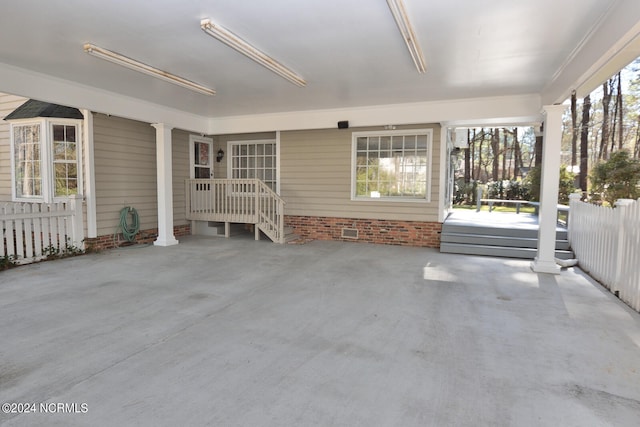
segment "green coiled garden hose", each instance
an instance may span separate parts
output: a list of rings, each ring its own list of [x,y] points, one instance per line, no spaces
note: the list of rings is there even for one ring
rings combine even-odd
[[[120,220],[118,229],[115,234],[120,230],[122,231],[122,234],[125,240],[129,242],[133,242],[139,230],[140,223],[139,222],[139,216],[135,208],[131,207],[125,207],[120,210]],[[131,224],[129,224],[129,216],[131,216]]]

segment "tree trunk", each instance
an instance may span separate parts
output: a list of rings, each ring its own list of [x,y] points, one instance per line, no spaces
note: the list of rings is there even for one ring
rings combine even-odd
[[[609,112],[611,97],[610,84],[611,86],[611,80],[610,80],[602,84],[603,96],[603,115],[601,137],[601,141],[600,146],[598,152],[598,159],[606,159],[608,156],[608,145],[610,136],[609,127],[610,118],[609,116]]]
[[[640,114],[638,117],[638,121],[636,127],[636,135],[634,151],[634,158],[636,159],[640,158]]]
[[[502,130],[503,134],[503,140],[502,161],[502,180],[505,180],[509,178],[507,175],[508,175],[508,170],[506,162],[507,156],[509,150],[508,143],[507,131],[508,130],[504,129]]]
[[[579,186],[583,192],[587,191],[588,161],[589,129],[591,102],[589,94],[583,100],[582,114],[581,131],[580,158]]]
[[[476,139],[476,131],[474,128],[473,133],[473,137],[470,144],[471,157],[470,162],[471,160],[471,168],[472,180],[477,181],[476,169],[475,168],[476,146],[475,147]]]
[[[518,132],[517,128],[513,128],[513,140],[514,162],[514,171],[513,175],[515,181],[520,174],[520,169],[522,166],[522,158],[518,136]]]
[[[576,166],[577,162],[577,139],[578,135],[577,122],[577,105],[576,92],[572,90],[571,99],[571,118],[572,128],[571,151],[571,163],[572,169]]]
[[[491,135],[491,148],[493,156],[492,161],[492,181],[498,181],[499,177],[499,169],[500,165],[499,160],[500,160],[499,151],[499,129],[493,128]]]
[[[482,151],[484,139],[484,129],[482,129],[481,132],[481,137],[479,147],[477,148],[478,156],[478,171],[476,177],[476,178],[479,182],[481,180],[482,170]]]
[[[464,181],[467,185],[471,180],[471,152],[470,154],[472,142],[471,135],[471,131],[469,128],[467,131],[467,148],[463,151],[465,151],[464,160]]]
[[[613,152],[615,148],[617,128],[618,110],[618,104],[617,97],[614,104],[614,108],[611,126],[610,139],[610,152]],[[616,85],[615,78],[611,78],[610,81],[610,92],[613,97],[613,89]],[[604,158],[608,160],[608,155]]]
[[[623,120],[624,116],[623,103],[623,99],[621,79],[621,72],[618,72],[617,78],[618,78],[617,103],[616,102],[618,114],[618,149],[622,149],[624,140],[623,129]]]
[[[542,157],[542,145],[543,139],[542,135],[536,135],[535,139],[534,154],[534,167],[541,167]]]

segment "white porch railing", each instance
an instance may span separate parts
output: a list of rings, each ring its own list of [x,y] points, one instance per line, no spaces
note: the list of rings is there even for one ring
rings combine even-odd
[[[72,196],[68,202],[60,202],[48,204],[42,203],[11,202],[0,204],[0,225],[2,229],[2,244],[0,244],[0,257],[8,259],[19,264],[25,264],[43,259],[53,251],[62,251],[71,246],[78,249],[83,249],[84,231],[82,205],[82,196]]]
[[[570,205],[569,238],[573,250],[581,268],[617,295],[634,309],[640,312],[640,265],[637,260],[640,253],[640,202],[626,199],[619,200],[616,204],[616,208],[603,207],[581,202],[578,195],[571,195]]]
[[[279,243],[284,243],[284,201],[260,179],[191,179],[186,181],[186,218],[192,220],[211,221],[229,223],[242,223],[253,224],[273,241]]]

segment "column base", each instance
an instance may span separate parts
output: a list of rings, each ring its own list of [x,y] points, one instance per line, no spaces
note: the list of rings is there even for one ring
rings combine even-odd
[[[543,261],[537,258],[531,263],[531,270],[537,273],[560,274],[561,268],[553,261]]]
[[[172,239],[158,239],[153,242],[154,246],[171,246],[179,244],[179,241],[174,238],[170,238]]]

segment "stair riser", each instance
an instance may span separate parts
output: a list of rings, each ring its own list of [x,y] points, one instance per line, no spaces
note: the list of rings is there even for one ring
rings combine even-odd
[[[474,245],[480,245],[523,248],[528,248],[537,249],[538,240],[531,238],[522,238],[493,236],[486,236],[467,234],[454,234],[441,234],[441,242],[454,243],[458,243]],[[556,243],[556,250],[568,250],[570,246],[568,241],[564,240],[558,240]]]
[[[529,238],[538,239],[538,229],[516,229],[476,226],[471,226],[449,225],[445,223],[442,229],[442,235],[453,233],[475,235],[483,235],[509,237],[520,238]],[[558,230],[556,233],[556,240],[567,240],[568,238],[567,230]]]
[[[447,253],[475,255],[528,259],[535,259],[537,253],[537,249],[525,248],[516,248],[491,246],[471,245],[443,242],[445,243],[441,243],[440,252]],[[556,251],[555,256],[560,259],[570,259],[574,258],[574,254],[570,251]]]

